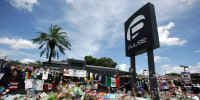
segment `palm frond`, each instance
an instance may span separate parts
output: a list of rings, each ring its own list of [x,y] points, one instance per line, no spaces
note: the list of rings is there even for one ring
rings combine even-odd
[[[49,45],[48,44],[46,48],[47,48],[46,58],[49,58]]]
[[[72,50],[70,49],[71,45],[70,42],[67,40],[63,39],[61,41],[61,39],[57,41],[69,50]]]
[[[60,52],[65,55],[65,51],[64,53],[65,50],[66,49],[61,46],[62,45],[56,44]]]
[[[40,41],[40,38],[36,38],[34,39],[30,39],[34,42],[33,43],[39,42],[37,41]]]
[[[57,50],[57,61],[59,58],[59,54]]]
[[[46,48],[44,48],[40,54],[40,57],[43,55],[46,50]]]
[[[61,32],[57,33],[58,36],[61,37],[59,36],[66,38],[67,37],[67,33],[65,32]]]
[[[52,56],[55,60],[56,54],[56,52],[54,48]]]
[[[47,49],[46,57],[48,60],[49,56],[49,49]]]
[[[40,45],[40,47],[38,49],[44,48],[42,47],[46,44],[42,43],[44,44]]]

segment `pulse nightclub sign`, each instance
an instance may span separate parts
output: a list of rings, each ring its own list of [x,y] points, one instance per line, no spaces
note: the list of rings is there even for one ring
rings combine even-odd
[[[159,47],[160,46],[159,43],[157,27],[155,14],[154,7],[152,4],[148,3],[146,5],[141,8],[128,19],[125,23],[125,38],[126,52],[126,56],[130,57],[130,56],[142,54],[142,53],[146,52],[147,48],[154,48],[154,49]]]
[[[151,98],[155,100],[159,100],[159,97],[156,84],[156,77],[154,60],[153,49],[160,47],[158,35],[157,26],[156,20],[154,6],[150,3],[148,3],[145,5],[133,14],[125,23],[125,40],[126,56],[130,57],[131,59],[131,70],[130,68],[131,74],[131,84],[132,88],[135,88],[136,86],[136,71],[135,56],[143,53],[147,52],[148,58],[149,77],[150,83]]]

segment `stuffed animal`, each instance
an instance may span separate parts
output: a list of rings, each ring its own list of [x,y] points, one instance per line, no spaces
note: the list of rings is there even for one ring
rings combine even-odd
[[[86,100],[96,100],[95,96],[93,94],[87,93],[86,96]]]
[[[69,90],[64,90],[63,92],[58,95],[59,100],[60,99],[67,98],[67,100],[73,97],[70,95],[70,90],[68,89]]]
[[[60,94],[63,90],[63,88],[61,87],[58,88],[58,93]]]

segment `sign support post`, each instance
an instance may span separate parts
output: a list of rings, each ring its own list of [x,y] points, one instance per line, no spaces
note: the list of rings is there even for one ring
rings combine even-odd
[[[134,87],[135,89],[136,83],[136,69],[135,56],[131,56],[130,62],[131,64],[131,70],[130,68],[131,74],[131,85],[132,91]],[[132,93],[133,95],[133,92]]]
[[[155,100],[159,100],[158,92],[156,84],[157,83],[156,76],[155,68],[154,59],[153,49],[152,48],[148,48],[150,49],[147,49],[148,61],[149,74],[150,86],[151,98]]]

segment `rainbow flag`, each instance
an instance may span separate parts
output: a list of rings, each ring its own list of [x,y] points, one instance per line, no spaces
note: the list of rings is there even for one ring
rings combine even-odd
[[[106,97],[106,93],[104,92],[99,92],[99,96]]]
[[[25,79],[29,79],[29,72],[24,72],[22,76],[24,80]]]
[[[25,65],[24,64],[23,69],[27,69],[27,66]]]
[[[6,87],[0,86],[0,94],[2,94],[4,92],[5,88]]]

